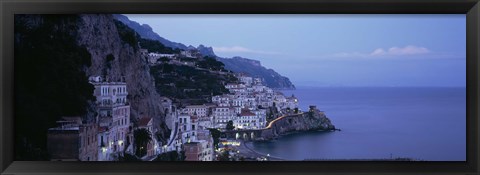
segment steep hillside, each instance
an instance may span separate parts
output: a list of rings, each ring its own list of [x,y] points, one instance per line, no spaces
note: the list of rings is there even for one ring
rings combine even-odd
[[[211,95],[221,95],[229,92],[224,85],[228,83],[233,83],[238,82],[237,78],[231,73],[224,69],[224,65],[213,58],[206,57],[195,61],[195,66],[190,66],[178,64],[171,64],[166,61],[160,64],[154,65],[151,68],[151,73],[155,80],[157,91],[177,102],[181,100],[182,103],[197,104],[203,104],[211,101]]]
[[[78,24],[78,33],[77,40],[79,44],[86,47],[92,57],[92,65],[86,71],[87,75],[105,75],[109,77],[114,81],[117,81],[124,77],[126,82],[129,95],[127,98],[130,102],[132,109],[132,117],[135,118],[144,115],[155,117],[161,116],[162,112],[161,107],[158,102],[160,96],[156,91],[153,85],[154,81],[149,72],[149,68],[147,64],[141,57],[139,50],[138,42],[135,33],[121,23],[115,23],[114,18],[110,15],[80,15],[81,20]],[[108,55],[113,55],[113,60],[106,59]],[[157,121],[163,121],[159,117]]]
[[[94,87],[88,82],[85,70],[92,66],[91,56],[86,48],[78,45],[74,37],[77,33],[75,24],[81,20],[78,16],[66,16],[59,18],[52,16],[35,16],[15,15],[15,36],[14,47],[15,59],[14,70],[15,80],[14,84],[15,88],[14,106],[15,116],[15,160],[48,160],[48,155],[46,149],[46,132],[48,128],[54,126],[56,121],[62,116],[90,116],[88,107],[92,104],[88,102],[94,100],[93,91]]]
[[[216,57],[218,61],[220,61],[225,64],[225,68],[234,72],[240,73],[240,72],[249,74],[251,76],[263,78],[266,82],[266,85],[272,88],[287,89],[294,89],[295,87],[288,78],[281,75],[272,69],[268,69],[260,65],[260,61],[249,59],[237,57],[231,58],[225,58],[217,57],[211,47],[200,45],[198,47],[188,46],[188,47],[183,44],[173,42],[159,36],[157,33],[153,32],[152,28],[146,24],[141,25],[134,21],[132,21],[127,17],[123,15],[114,15],[115,18],[122,22],[136,31],[140,36],[144,38],[156,40],[168,47],[174,48],[178,48],[184,50],[188,50],[195,49],[199,51],[203,56],[207,56]]]
[[[281,75],[272,69],[267,69],[261,65],[260,61],[239,57],[227,58],[223,58],[217,57],[218,60],[225,64],[225,68],[234,72],[240,72],[245,73],[251,76],[263,78],[265,83],[268,87],[282,89],[295,89],[295,87],[288,78]]]
[[[94,101],[93,95],[93,86],[89,85],[86,77],[98,75],[106,76],[114,82],[124,78],[127,84],[128,94],[127,98],[131,106],[131,118],[147,116],[154,117],[155,127],[165,126],[163,111],[159,101],[161,96],[155,89],[154,80],[150,75],[149,67],[140,54],[137,34],[120,22],[116,22],[111,15],[17,15],[15,18],[15,56],[16,62],[15,67],[16,83],[15,109],[18,119],[16,123],[23,122],[16,129],[17,139],[16,144],[25,148],[16,149],[24,152],[17,154],[19,160],[28,160],[47,159],[43,154],[45,147],[45,135],[46,129],[53,126],[55,120],[64,115],[90,116],[94,115],[91,109]],[[165,128],[159,133],[168,133]]]

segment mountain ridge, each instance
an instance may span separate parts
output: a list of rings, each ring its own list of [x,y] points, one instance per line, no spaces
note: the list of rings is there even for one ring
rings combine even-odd
[[[196,50],[204,56],[208,56],[215,57],[219,61],[225,64],[225,68],[231,71],[238,73],[245,73],[251,76],[255,77],[259,77],[265,80],[266,86],[277,89],[295,89],[295,87],[288,77],[283,76],[274,70],[273,69],[262,66],[260,61],[252,59],[240,57],[238,56],[230,58],[226,58],[217,56],[214,52],[213,48],[201,44],[197,47],[191,46],[192,45],[187,46],[181,43],[173,42],[160,36],[159,34],[155,33],[151,27],[147,24],[142,24],[142,25],[137,22],[131,20],[126,16],[118,14],[115,14],[114,17],[115,18],[136,31],[141,37],[149,39],[156,40],[168,47],[177,48],[185,50]]]

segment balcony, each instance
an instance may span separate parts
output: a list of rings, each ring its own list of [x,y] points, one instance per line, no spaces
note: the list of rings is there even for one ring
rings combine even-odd
[[[105,103],[97,102],[96,105],[100,107],[110,108],[113,107],[124,106],[129,105],[129,102],[121,103],[123,102],[115,103]]]

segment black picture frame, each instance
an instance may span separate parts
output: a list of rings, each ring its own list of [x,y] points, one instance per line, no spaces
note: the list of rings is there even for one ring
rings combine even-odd
[[[434,1],[412,0],[245,0],[241,1],[227,0],[73,0],[66,1],[53,0],[2,0],[0,4],[1,18],[0,51],[1,55],[0,64],[0,77],[2,84],[0,94],[0,173],[5,174],[263,174],[410,174],[479,174],[479,150],[478,139],[479,115],[478,111],[479,103],[479,58],[480,9],[479,0],[438,0]],[[13,109],[13,66],[14,62],[13,49],[13,26],[14,14],[78,14],[80,13],[139,13],[143,14],[154,13],[177,14],[399,14],[466,14],[467,28],[467,127],[467,162],[461,162],[328,162],[187,162],[148,162],[134,163],[112,162],[53,162],[13,161],[14,146]]]

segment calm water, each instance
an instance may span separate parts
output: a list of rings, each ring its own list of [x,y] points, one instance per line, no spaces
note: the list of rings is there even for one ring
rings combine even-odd
[[[318,108],[326,113],[336,127],[343,131],[337,132],[313,132],[296,134],[285,136],[273,141],[249,143],[249,146],[259,152],[290,160],[317,159],[350,159],[375,158],[406,157],[423,160],[446,161],[464,161],[466,157],[466,95],[465,88],[349,88],[345,87],[339,88],[300,88],[296,90],[284,91],[285,96],[293,94],[300,99],[300,108],[304,110],[311,104],[315,104]]]

